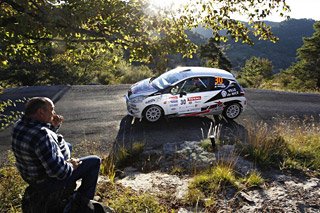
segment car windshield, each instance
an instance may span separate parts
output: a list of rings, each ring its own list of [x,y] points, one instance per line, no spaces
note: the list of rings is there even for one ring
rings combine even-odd
[[[182,73],[172,70],[170,71],[165,73],[154,79],[151,83],[151,85],[155,88],[159,90],[164,89],[170,86],[180,80],[184,77]]]

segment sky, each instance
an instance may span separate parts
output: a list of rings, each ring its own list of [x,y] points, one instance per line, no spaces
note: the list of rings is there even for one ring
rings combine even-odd
[[[286,3],[290,6],[291,10],[290,14],[289,15],[291,18],[300,19],[304,18],[318,20],[316,21],[320,21],[320,0],[286,0]],[[163,7],[164,6],[168,6],[173,4],[175,5],[179,5],[184,4],[188,1],[184,0],[149,0],[155,5]],[[284,20],[283,18],[276,16],[270,16],[266,19],[270,21],[280,22]]]
[[[320,0],[286,0],[287,4],[289,5],[291,9],[291,13],[289,14],[291,18],[301,19],[302,18],[314,19],[315,20],[320,21]],[[279,17],[273,17],[274,20],[269,20],[272,21],[281,21],[281,18]]]

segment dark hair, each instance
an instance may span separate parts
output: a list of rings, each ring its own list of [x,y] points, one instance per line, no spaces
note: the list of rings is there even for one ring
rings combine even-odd
[[[27,116],[34,115],[37,111],[39,109],[45,109],[47,102],[48,104],[48,99],[44,97],[32,97],[25,106],[25,116]]]

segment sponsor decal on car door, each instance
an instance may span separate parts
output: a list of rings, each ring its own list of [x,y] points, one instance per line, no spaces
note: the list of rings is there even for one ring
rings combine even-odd
[[[193,96],[197,94],[195,94],[194,94],[187,99],[189,99],[189,103],[194,106],[193,112],[192,110],[188,111],[186,115],[185,113],[185,116],[195,116],[199,115],[206,114],[210,113],[212,110],[206,102],[213,95],[217,93],[216,91],[207,91],[209,92],[204,92],[198,93],[197,96]],[[199,99],[200,98],[202,99]]]
[[[179,96],[179,114],[185,114],[196,113],[201,111],[201,107],[202,105],[203,99],[201,95],[203,93],[190,93],[180,98]]]
[[[177,114],[179,110],[179,96],[177,95],[169,95],[166,102],[167,107],[166,105],[167,111],[168,113],[166,114]]]

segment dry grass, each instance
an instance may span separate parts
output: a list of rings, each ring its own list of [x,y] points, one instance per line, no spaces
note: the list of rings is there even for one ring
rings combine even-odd
[[[282,169],[290,169],[292,168],[307,172],[312,171],[312,175],[320,175],[320,124],[313,118],[308,118],[301,120],[294,118],[287,120],[277,118],[273,127],[269,126],[265,123],[247,124],[246,128],[248,132],[246,140],[236,143],[237,150],[246,158],[251,159],[257,166],[265,167],[276,166]],[[200,207],[209,211],[213,209],[218,204],[218,200],[224,195],[226,191],[232,191],[235,197],[239,191],[255,186],[261,186],[264,182],[263,178],[257,171],[253,171],[249,174],[241,174],[235,167],[237,160],[237,153],[233,153],[233,156],[229,156],[219,155],[217,164],[205,171],[198,171],[196,165],[193,171],[194,179],[190,184],[186,201],[183,205],[190,205],[196,208]],[[120,148],[119,151],[104,158],[101,167],[101,174],[108,176],[111,181],[99,185],[97,193],[101,197],[104,204],[112,207],[119,212],[168,212],[173,211],[169,205],[159,198],[149,194],[141,194],[113,183],[117,169],[130,165],[135,161],[139,159],[139,154],[143,151],[144,143],[136,143],[130,148]],[[14,165],[13,153],[9,153],[9,165],[0,169],[0,212],[21,212],[21,200],[26,184],[21,178]],[[86,140],[82,143],[77,145],[73,149],[79,154],[96,154],[102,156],[98,152],[101,148],[101,144],[96,142],[91,142]],[[171,173],[178,174],[183,172],[177,165]]]
[[[257,166],[265,167],[274,166],[283,169],[293,168],[304,171],[311,170],[320,175],[320,125],[313,117],[302,120],[292,117],[289,121],[282,118],[276,118],[273,126],[272,127],[263,122],[255,124],[249,123],[247,127],[248,134],[246,140],[237,144],[237,147],[241,154],[243,156],[255,162]]]
[[[314,170],[320,176],[320,126],[319,122],[312,117],[301,120],[296,118],[292,118],[289,122],[281,119],[278,123],[277,130],[282,136],[288,145],[287,155],[282,165],[283,168],[291,168],[303,170]]]
[[[129,188],[126,188],[119,184],[108,182],[106,182],[98,186],[96,194],[102,197],[102,203],[113,208],[116,211],[120,213],[135,212],[152,212],[159,213],[170,212],[169,207],[162,204],[158,198],[150,194],[144,193],[143,194],[135,192]]]
[[[261,122],[256,124],[248,123],[247,128],[248,133],[247,138],[243,141],[237,143],[237,148],[241,154],[243,156],[248,159],[252,161],[258,166],[262,167],[266,167],[276,165],[283,161],[283,159],[286,155],[287,151],[287,144],[284,140],[281,134],[269,127],[266,123]]]
[[[204,207],[207,211],[213,210],[221,198],[225,196],[226,191],[231,192],[235,198],[238,192],[243,189],[249,187],[262,185],[265,181],[257,171],[253,171],[247,175],[241,175],[235,168],[235,162],[231,163],[223,163],[222,161],[216,165],[204,172],[195,176],[191,182],[189,186],[188,191],[185,202],[197,208],[199,206]]]

